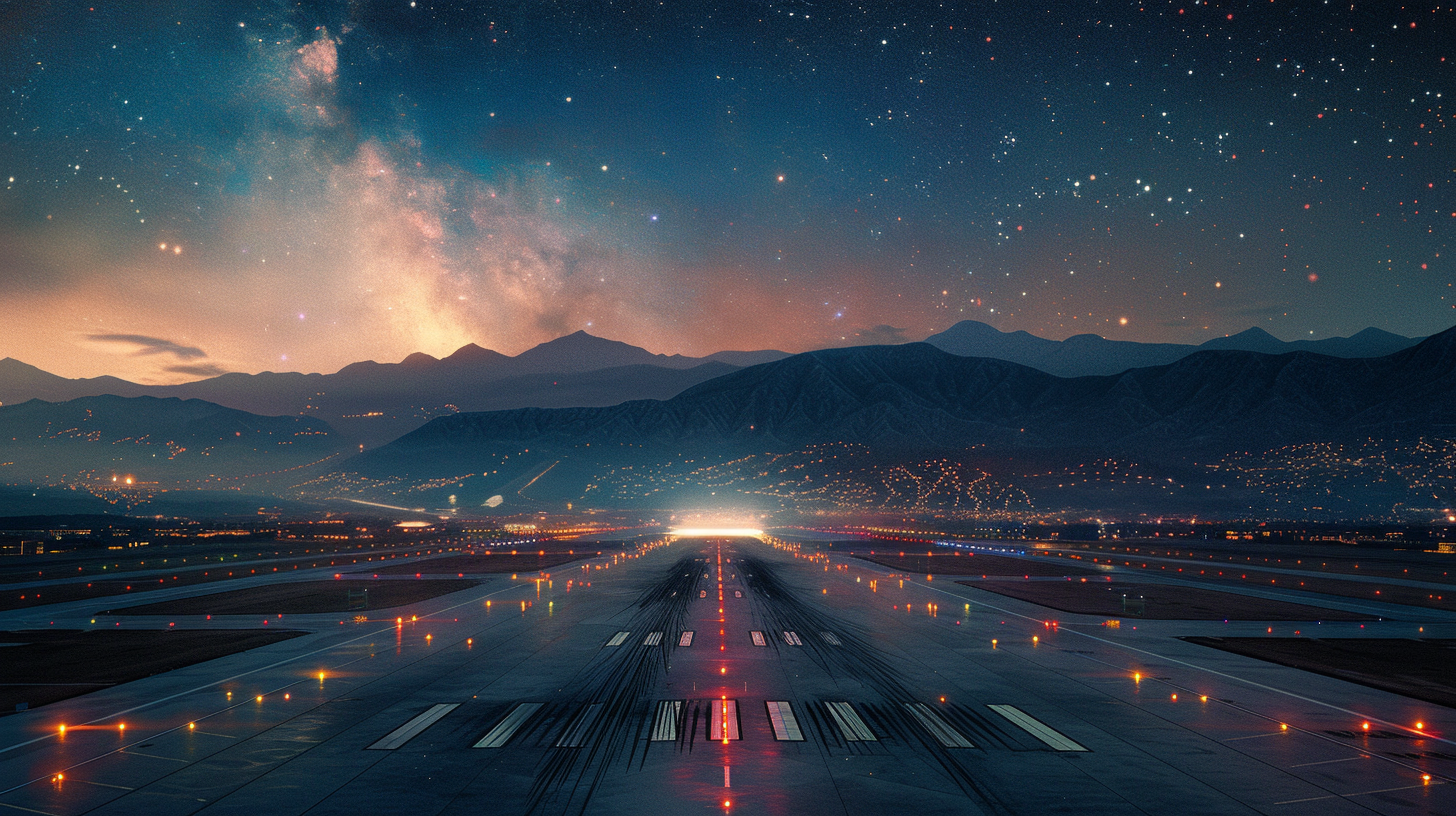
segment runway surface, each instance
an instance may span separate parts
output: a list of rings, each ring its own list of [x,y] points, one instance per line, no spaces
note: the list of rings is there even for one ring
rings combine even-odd
[[[637,555],[599,558],[553,568],[550,581],[489,574],[474,588],[382,613],[288,615],[280,623],[310,635],[0,718],[0,813],[83,814],[642,814],[1056,814],[1428,814],[1456,813],[1456,711],[1177,640],[1184,635],[1374,637],[1454,637],[1456,617],[1360,601],[1385,619],[1367,623],[1156,621],[1122,620],[1117,628],[925,575],[903,575],[858,559],[747,538],[687,538],[652,542]],[[111,626],[121,618],[91,619],[107,605],[92,600],[2,613],[0,629]],[[235,628],[260,624],[255,616],[125,617],[125,627]],[[148,592],[148,601],[206,593],[206,586]],[[301,571],[258,581],[318,579],[322,573]]]

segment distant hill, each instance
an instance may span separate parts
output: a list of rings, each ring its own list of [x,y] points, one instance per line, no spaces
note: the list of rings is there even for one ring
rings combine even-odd
[[[777,351],[721,352],[704,358],[658,355],[631,345],[576,332],[511,357],[470,344],[441,359],[417,352],[398,363],[358,362],[331,374],[273,373],[234,373],[174,386],[145,386],[111,377],[64,379],[8,357],[0,361],[0,404],[9,405],[31,399],[62,401],[103,394],[199,399],[256,414],[310,416],[326,420],[348,443],[372,446],[389,441],[435,417],[462,411],[496,410],[521,407],[607,406],[634,399],[667,399],[686,388],[738,368],[788,356]]]
[[[270,474],[281,474],[340,455],[346,448],[327,424],[313,418],[260,416],[197,400],[102,395],[55,403],[38,400],[0,407],[0,483],[85,484],[126,494],[188,482],[194,488],[229,489],[244,475],[253,487],[268,484]]]
[[[1249,351],[1267,354],[1281,354],[1298,351],[1348,358],[1379,357],[1410,347],[1420,341],[1369,327],[1348,338],[1330,338],[1319,340],[1281,341],[1258,327],[1231,336],[1213,339],[1200,345],[1164,344],[1108,340],[1093,334],[1076,335],[1061,341],[1044,339],[1023,331],[1002,332],[982,322],[966,320],[927,338],[925,342],[952,354],[971,357],[987,357],[1015,362],[1063,377],[1115,374],[1132,368],[1167,365],[1198,351],[1211,350]]]
[[[1116,375],[1063,378],[1007,361],[951,355],[925,343],[849,348],[807,353],[737,371],[700,384],[666,401],[636,401],[606,408],[528,409],[440,417],[394,442],[344,463],[339,469],[373,478],[462,479],[475,472],[483,490],[518,491],[550,472],[563,491],[582,490],[602,475],[665,460],[680,463],[683,472],[728,458],[839,444],[862,446],[880,461],[975,453],[981,458],[1056,460],[1058,456],[1125,458],[1172,468],[1207,467],[1231,456],[1313,444],[1354,445],[1370,439],[1456,439],[1456,333],[1454,328],[1386,357],[1346,359],[1300,351],[1275,356],[1245,351],[1205,350],[1168,365],[1134,369]],[[673,484],[687,486],[694,480],[681,478],[650,489],[662,501]],[[562,482],[580,477],[575,489]]]

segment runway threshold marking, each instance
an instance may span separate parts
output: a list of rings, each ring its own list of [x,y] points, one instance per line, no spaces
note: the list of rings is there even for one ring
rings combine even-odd
[[[766,647],[767,643],[766,639],[762,631],[754,630],[750,632],[751,640],[754,646],[759,647]]]
[[[741,735],[737,704],[736,700],[726,699],[710,700],[711,714],[708,733],[708,738],[714,740],[741,740]]]
[[[608,647],[620,647],[622,644],[631,633],[627,631],[618,631],[605,645]]]
[[[517,704],[502,720],[477,742],[472,746],[476,748],[498,748],[504,746],[527,719],[542,707],[543,703],[530,702]]]
[[[987,705],[990,709],[1057,751],[1081,752],[1089,750],[1012,705]]]
[[[822,637],[830,646],[840,646],[843,644],[838,637],[831,632],[821,632]]]
[[[783,636],[787,644],[793,646],[803,646],[802,641],[795,631],[784,631]]]
[[[877,741],[877,738],[867,725],[861,718],[849,702],[825,702],[826,708],[847,741]]]
[[[789,701],[766,701],[765,704],[776,741],[803,741],[804,737],[793,711]]]
[[[603,708],[603,703],[591,703],[582,710],[556,743],[556,747],[580,748],[584,743],[591,727],[599,716]]]
[[[399,748],[459,706],[458,703],[445,704],[445,703],[435,705],[407,722],[370,746],[365,750],[393,750]]]
[[[664,633],[660,631],[649,632],[643,642],[643,646],[656,646],[660,644]]]
[[[975,748],[972,743],[948,723],[935,711],[923,702],[902,703],[906,710],[945,748]]]
[[[678,647],[690,647],[692,644],[694,636],[694,631],[688,630],[681,633],[678,643]]]
[[[678,726],[684,701],[680,700],[663,700],[658,703],[651,735],[651,742],[676,741],[678,737]]]

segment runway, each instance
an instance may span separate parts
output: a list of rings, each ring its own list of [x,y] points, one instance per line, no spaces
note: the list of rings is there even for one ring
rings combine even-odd
[[[0,718],[0,812],[53,814],[640,813],[864,814],[1243,813],[1456,813],[1456,718],[1449,709],[1176,640],[1179,635],[1250,635],[1320,626],[1322,636],[1453,637],[1456,621],[1387,619],[1376,623],[1128,621],[1118,628],[927,576],[906,576],[861,560],[747,538],[700,538],[653,543],[635,554],[556,566],[549,581],[489,574],[474,588],[355,620],[339,614],[290,615],[282,622],[309,635]],[[103,604],[79,602],[0,614],[0,629],[34,625],[84,628]],[[126,626],[234,627],[257,624],[256,616],[126,619]],[[148,601],[209,591],[190,587],[148,593]]]

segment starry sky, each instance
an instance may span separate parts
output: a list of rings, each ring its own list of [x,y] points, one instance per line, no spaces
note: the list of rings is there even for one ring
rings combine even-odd
[[[1347,335],[1370,325],[1416,337],[1456,324],[1456,149],[1447,97],[1456,89],[1456,13],[1449,5],[1384,2],[920,2],[533,2],[448,4],[418,0],[225,4],[150,0],[136,3],[0,2],[0,352],[65,376],[117,375],[144,382],[179,382],[227,371],[331,371],[360,358],[394,362],[417,350],[441,357],[469,341],[510,354],[578,329],[670,354],[914,341],[966,318],[1058,339],[1089,331],[1115,339],[1195,343],[1257,325],[1286,340]]]

